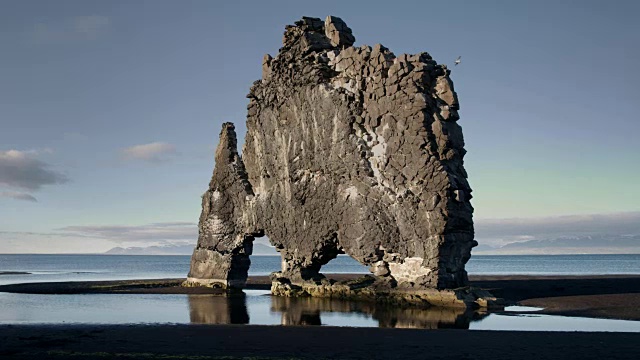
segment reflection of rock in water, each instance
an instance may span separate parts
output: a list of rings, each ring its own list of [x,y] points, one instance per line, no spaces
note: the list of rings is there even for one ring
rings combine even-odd
[[[198,295],[189,295],[190,319],[191,323],[204,324],[249,324],[249,317],[246,305],[245,295],[242,293],[240,294],[234,294],[226,296]]]
[[[305,305],[306,303],[310,302],[311,298],[289,298],[276,296],[272,296],[272,302],[271,311],[281,312],[282,316],[281,325],[321,325],[320,311],[317,307]]]
[[[473,310],[469,310],[454,308],[431,307],[426,309],[406,308],[377,308],[372,317],[379,321],[379,327],[394,328],[411,328],[432,329],[447,328],[468,329],[471,321],[484,317],[484,315],[478,313]]]
[[[487,315],[471,310],[435,307],[429,308],[407,308],[391,307],[369,302],[355,302],[326,298],[317,298],[311,297],[299,298],[281,297],[273,296],[272,301],[271,311],[282,312],[282,325],[321,325],[321,312],[357,313],[364,314],[378,321],[379,327],[394,328],[420,328],[427,329],[450,328],[468,329],[471,321],[479,319]]]

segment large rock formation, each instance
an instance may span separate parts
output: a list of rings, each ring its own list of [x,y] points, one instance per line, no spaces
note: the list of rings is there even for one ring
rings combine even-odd
[[[320,268],[342,252],[369,266],[376,279],[388,289],[449,289],[468,285],[465,265],[475,244],[472,217],[471,192],[463,166],[464,142],[458,119],[458,100],[446,66],[437,64],[428,53],[397,56],[381,45],[355,47],[351,29],[339,18],[330,16],[324,21],[307,17],[286,28],[282,47],[276,57],[264,56],[263,77],[254,83],[248,96],[247,132],[242,156],[238,155],[236,135],[232,123],[224,123],[215,157],[215,167],[209,188],[203,195],[198,244],[194,252],[187,284],[242,287],[246,280],[254,237],[266,235],[282,256],[282,271],[273,275],[275,288],[323,283]]]

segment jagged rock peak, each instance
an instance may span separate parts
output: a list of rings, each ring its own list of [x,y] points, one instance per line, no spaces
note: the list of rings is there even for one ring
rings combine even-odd
[[[330,41],[333,46],[338,47],[348,47],[354,44],[355,40],[351,30],[342,19],[332,16],[328,16],[325,21],[325,34]]]
[[[221,132],[219,138],[219,144],[216,150],[216,161],[228,162],[229,161],[235,161],[238,155],[237,148],[237,139],[235,131],[235,126],[232,122],[223,123]]]
[[[356,41],[351,30],[342,19],[334,16],[328,16],[324,22],[320,18],[304,17],[295,23],[295,26],[287,26],[284,34],[283,41],[284,48],[297,48],[299,52],[304,53],[328,49],[339,49],[351,46]]]

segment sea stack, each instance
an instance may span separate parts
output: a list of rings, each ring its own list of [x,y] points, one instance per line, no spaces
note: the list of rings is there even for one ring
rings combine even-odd
[[[285,29],[282,48],[276,56],[264,55],[262,77],[250,88],[245,141],[241,157],[238,153],[234,124],[224,123],[216,153],[214,174],[202,200],[198,242],[193,254],[189,276],[185,284],[242,288],[246,281],[254,237],[266,236],[282,256],[282,271],[272,274],[272,293],[281,295],[350,296],[356,288],[327,281],[320,272],[322,266],[343,253],[368,266],[373,273],[366,294],[373,296],[390,292],[434,291],[461,288],[469,285],[465,266],[475,245],[470,188],[463,164],[464,142],[458,114],[459,104],[447,67],[436,63],[428,53],[396,55],[382,45],[354,47],[355,38],[350,28],[338,17],[330,16],[324,19],[306,17]]]

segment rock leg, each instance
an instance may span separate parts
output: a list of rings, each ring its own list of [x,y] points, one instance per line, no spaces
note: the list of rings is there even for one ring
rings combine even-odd
[[[238,154],[236,136],[233,124],[225,122],[220,137],[220,142],[216,152],[216,164],[209,188],[202,197],[202,211],[199,223],[199,234],[198,243],[193,253],[189,275],[185,286],[219,286],[225,288],[241,288],[245,285],[250,264],[249,256],[252,252],[253,236],[245,233],[246,223],[243,213],[246,201],[253,196],[252,188],[248,181],[243,162]]]
[[[326,277],[320,273],[321,267],[337,257],[342,251],[337,242],[335,236],[329,240],[316,246],[314,250],[305,254],[301,254],[300,252],[293,249],[284,249],[281,251],[282,261],[282,271],[271,274],[273,281],[283,282],[298,285],[308,282],[319,283]]]

